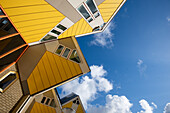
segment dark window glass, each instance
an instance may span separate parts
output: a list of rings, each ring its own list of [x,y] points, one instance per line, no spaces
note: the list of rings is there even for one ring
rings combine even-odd
[[[12,83],[16,78],[16,73],[10,73],[9,75],[2,80],[0,82],[0,88],[2,92],[10,83]]]
[[[60,45],[56,51],[57,54],[60,54],[64,47],[61,45]]]
[[[82,4],[78,9],[80,13],[85,17],[83,18],[87,18],[86,19],[90,17],[89,13],[87,11]]]
[[[3,12],[1,8],[0,9],[0,15],[5,15]]]
[[[89,23],[94,20],[91,18],[88,20]]]
[[[90,9],[93,14],[98,11],[97,10],[97,9],[93,1],[94,0],[87,0],[86,3]]]
[[[66,27],[60,24],[56,27],[64,31],[64,30],[68,29]]]
[[[7,18],[0,18],[0,38],[5,36],[8,35],[15,33],[17,33],[17,32],[13,26]]]
[[[41,99],[41,103],[44,103],[46,99],[46,97],[43,97],[42,101]]]
[[[81,62],[76,50],[73,50],[73,51],[70,57],[70,60],[72,60],[78,63],[80,63]]]
[[[16,61],[21,54],[26,48],[28,46],[25,46],[15,51],[10,54],[9,54],[6,56],[2,58],[0,58],[0,71],[15,61]]]
[[[101,14],[97,13],[93,16],[95,16],[95,18],[99,17],[100,15]]]
[[[0,40],[0,46],[1,44],[0,51],[0,55],[4,54],[9,51],[18,47],[24,44],[25,44],[25,43],[21,36],[19,35],[12,37],[2,40]]]
[[[56,34],[59,35],[62,33],[56,30],[52,30],[51,32]]]
[[[42,41],[53,40],[51,39],[56,39],[56,37],[52,36],[48,34],[49,35],[46,35],[42,40]]]
[[[48,105],[50,100],[49,98],[48,98],[45,104]]]
[[[56,107],[56,105],[54,100],[53,98],[50,104],[51,107]]]
[[[66,57],[66,59],[70,51],[70,49],[66,48],[62,56]]]

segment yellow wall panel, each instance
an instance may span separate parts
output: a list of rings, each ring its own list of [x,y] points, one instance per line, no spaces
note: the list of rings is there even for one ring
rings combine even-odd
[[[53,55],[54,57],[59,71],[63,81],[65,81],[67,78],[64,68],[59,56],[57,55]]]
[[[46,52],[43,57],[42,59],[44,64],[44,68],[46,69],[47,75],[49,79],[51,86],[55,85],[56,83],[56,81],[53,74],[51,66],[49,60],[47,56],[47,52]]]
[[[79,64],[76,63],[62,57],[48,51],[46,51],[44,55],[42,57],[37,65],[34,69],[30,76],[29,77],[27,81],[31,96],[33,94],[41,91],[59,84],[64,82],[64,81],[68,80],[73,77],[75,77],[83,72],[81,70]]]
[[[34,80],[34,76],[31,74],[27,80],[28,85],[30,93],[32,94],[37,92],[38,91],[36,87],[35,81]]]
[[[49,60],[50,65],[51,63],[52,72],[53,70],[54,77],[57,83],[62,82],[62,79],[57,66],[55,60],[53,56],[53,54],[51,54],[51,53],[47,51],[47,55]]]
[[[98,8],[103,18],[104,22],[108,22],[108,21],[112,16],[123,1],[124,0],[106,0],[98,6]]]
[[[71,78],[72,78],[72,74],[70,70],[69,65],[67,63],[66,59],[61,57],[62,58],[60,58],[63,65],[65,71],[68,79]]]
[[[39,91],[44,89],[44,87],[41,76],[39,72],[38,67],[35,67],[34,71],[33,69],[33,74],[35,81],[36,86],[38,90]]]
[[[1,0],[1,2],[0,2],[5,11],[12,21],[27,43],[38,41],[44,36],[55,26],[62,20],[66,17],[58,11],[49,4],[44,0],[11,0],[9,1],[5,0]]]
[[[67,32],[65,32],[58,37],[58,39],[59,39],[71,36],[82,35],[83,34],[92,32],[92,29],[90,25],[82,18],[83,19],[81,19],[76,23],[68,29],[67,28]]]
[[[38,64],[38,67],[40,74],[43,79],[42,80],[43,83],[45,88],[50,87],[50,83],[49,79],[47,75],[47,72],[45,70],[44,65],[41,59]]]

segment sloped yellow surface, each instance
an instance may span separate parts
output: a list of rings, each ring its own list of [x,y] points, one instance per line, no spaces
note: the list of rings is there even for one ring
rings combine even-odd
[[[108,21],[112,16],[123,1],[124,0],[106,0],[98,6],[98,8],[103,18],[104,22],[108,22]]]
[[[55,26],[63,19],[66,17],[58,11],[46,2],[44,1],[46,0],[9,0],[0,0],[0,3],[3,8],[12,21],[27,43],[38,41],[44,36]]]
[[[68,29],[62,34],[58,37],[58,39],[65,38],[66,37],[80,35],[92,32],[92,29],[90,25],[82,18],[83,19],[81,19],[76,23]]]
[[[52,86],[58,85],[59,84],[80,74],[82,74],[82,72],[80,68],[79,64],[73,62],[57,55],[47,51],[45,53],[27,80],[28,85],[30,93],[31,94],[33,94],[48,88]]]

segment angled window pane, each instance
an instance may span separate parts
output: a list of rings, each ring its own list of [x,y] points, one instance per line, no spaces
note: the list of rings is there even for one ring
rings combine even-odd
[[[55,53],[60,54],[62,51],[64,47],[61,45],[60,45],[56,51]]]
[[[0,81],[0,87],[1,93],[9,84],[10,86],[10,82],[11,84],[17,77],[16,78],[16,73],[9,73],[5,78]]]
[[[66,59],[70,51],[70,49],[66,48],[62,56],[66,57]]]
[[[89,13],[87,11],[82,4],[78,9],[78,11],[85,17],[83,18],[87,18],[86,19],[90,17]]]
[[[93,1],[94,0],[87,0],[86,3],[90,9],[93,14],[98,11],[97,10],[97,9]]]
[[[70,57],[70,60],[72,60],[78,63],[80,63],[81,62],[76,50],[73,50],[73,51]]]
[[[50,100],[49,98],[48,98],[45,104],[48,105]]]
[[[89,23],[94,20],[91,18],[88,20]]]
[[[56,107],[56,105],[54,100],[53,98],[50,104],[51,107]]]
[[[0,18],[0,38],[11,34],[17,33],[17,32],[13,26],[7,18]]]
[[[11,50],[12,50],[24,44],[25,44],[25,43],[21,36],[19,35],[15,36],[14,36],[0,41],[0,46],[1,44],[0,51],[0,55],[4,54],[10,51]]]
[[[66,27],[60,24],[56,27],[64,31],[64,30],[68,29]]]
[[[0,9],[0,15],[5,15],[3,12],[1,8]]]
[[[57,38],[48,34],[42,39],[42,41],[53,40],[51,39],[55,39]]]
[[[58,31],[53,29],[51,32],[55,34],[60,35],[62,33]]]
[[[99,17],[100,15],[101,14],[97,13],[93,16],[95,16],[95,18]]]
[[[44,103],[46,99],[46,97],[43,97],[42,101],[41,99],[41,103]]]

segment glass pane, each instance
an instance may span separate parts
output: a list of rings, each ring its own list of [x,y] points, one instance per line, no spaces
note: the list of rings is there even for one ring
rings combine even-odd
[[[80,13],[85,17],[83,18],[87,18],[86,19],[90,17],[89,13],[87,11],[82,4],[78,9]]]
[[[54,100],[53,98],[50,104],[51,105],[49,106],[56,107],[56,105]]]
[[[97,17],[101,15],[98,13],[97,12],[94,16],[95,16],[96,19]]]
[[[3,12],[1,8],[0,9],[0,15],[5,15]]]
[[[56,37],[52,36],[48,34],[49,35],[46,35],[42,40],[42,41],[53,40],[51,39],[56,39]]]
[[[25,44],[25,43],[21,36],[19,35],[16,36],[2,40],[0,42],[1,47],[0,48],[0,55],[4,54],[11,50],[16,48],[24,44]]]
[[[14,33],[18,33],[17,32],[13,26],[7,18],[0,18],[0,37],[3,37]]]
[[[68,29],[66,27],[60,24],[56,27],[64,31],[64,30]]]
[[[3,90],[11,83],[16,79],[16,74],[14,73],[10,73],[9,75],[2,80],[0,82],[0,88]]]
[[[59,35],[62,33],[56,30],[52,30],[51,32],[56,34]]]
[[[48,98],[45,104],[48,105],[48,104],[50,100],[49,98]]]
[[[90,9],[93,14],[98,11],[97,10],[97,9],[93,1],[94,0],[87,0],[86,3]]]
[[[67,57],[70,51],[70,49],[66,48],[62,56]]]
[[[94,20],[91,18],[88,20],[89,23]]]
[[[73,50],[73,51],[70,57],[70,60],[72,60],[78,63],[80,63],[81,62],[76,50]]]
[[[60,45],[56,51],[57,54],[60,54],[64,47]]]
[[[43,100],[42,98],[41,103],[45,103],[44,102],[46,98],[47,97],[43,97]]]
[[[10,54],[9,54],[6,56],[0,59],[0,71],[15,61],[16,61],[21,54],[26,48],[28,46],[24,46],[24,47],[19,49],[15,51]]]

